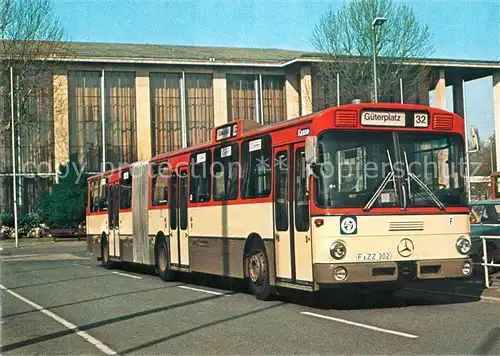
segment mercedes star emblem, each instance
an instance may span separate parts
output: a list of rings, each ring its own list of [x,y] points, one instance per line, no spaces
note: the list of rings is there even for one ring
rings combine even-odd
[[[407,257],[411,256],[414,250],[414,246],[413,242],[409,239],[407,238],[403,238],[399,243],[397,249],[399,254],[403,257]]]

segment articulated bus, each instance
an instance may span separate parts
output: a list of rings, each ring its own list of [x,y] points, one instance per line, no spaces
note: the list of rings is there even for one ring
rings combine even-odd
[[[264,127],[253,121],[240,120],[214,128],[211,142],[156,156],[149,160],[133,163],[89,178],[87,217],[88,250],[108,268],[115,263],[129,262],[154,266],[162,280],[173,281],[180,272],[194,272],[246,279],[250,289],[258,299],[266,299],[280,287],[311,291],[339,287],[377,287],[391,293],[411,281],[433,279],[468,277],[474,267],[468,255],[471,245],[464,171],[464,120],[455,114],[435,108],[418,105],[369,103],[333,107],[310,115]]]

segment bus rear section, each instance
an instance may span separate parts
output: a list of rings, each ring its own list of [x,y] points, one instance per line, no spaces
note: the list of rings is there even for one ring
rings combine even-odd
[[[417,107],[404,109],[387,107],[374,109],[357,108],[352,130],[317,129],[318,137],[309,137],[306,146],[306,157],[311,173],[311,219],[314,281],[317,288],[329,287],[341,284],[385,282],[400,286],[410,281],[432,279],[466,277],[471,275],[474,266],[468,255],[471,247],[469,221],[464,176],[464,153],[463,120],[458,116],[429,108]],[[436,120],[446,117],[450,125],[443,129]],[[425,113],[425,123],[418,127],[416,117]],[[398,114],[402,122],[383,120]]]

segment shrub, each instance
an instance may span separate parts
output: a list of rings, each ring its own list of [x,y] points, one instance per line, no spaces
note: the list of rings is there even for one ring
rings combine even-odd
[[[50,192],[43,193],[39,198],[37,204],[37,211],[42,221],[51,228],[75,228],[80,224],[85,221],[85,211],[87,194],[86,181],[83,177],[79,177],[75,165],[68,165],[61,167],[61,177],[58,184],[55,184]]]
[[[14,225],[14,217],[12,212],[6,211],[1,213],[0,214],[0,226],[6,226],[13,227]]]
[[[30,213],[32,214],[26,214],[21,217],[18,222],[18,227],[20,232],[25,233],[27,234],[29,231],[40,226],[41,222],[40,216],[39,215],[35,213]]]

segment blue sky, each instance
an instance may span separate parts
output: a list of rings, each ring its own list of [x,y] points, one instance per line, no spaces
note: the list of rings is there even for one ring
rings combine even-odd
[[[67,39],[74,41],[164,44],[277,48],[314,51],[310,41],[312,29],[324,12],[340,7],[343,1],[300,0],[278,1],[273,0],[261,1],[227,0],[223,1],[133,0],[54,0],[54,8],[67,32]],[[452,1],[406,0],[408,4],[413,7],[419,20],[428,25],[433,33],[434,57],[445,58],[489,60],[500,61],[500,0],[475,1],[456,0]],[[493,132],[492,78],[486,78],[466,84],[467,110],[468,122],[477,125],[485,138]]]

